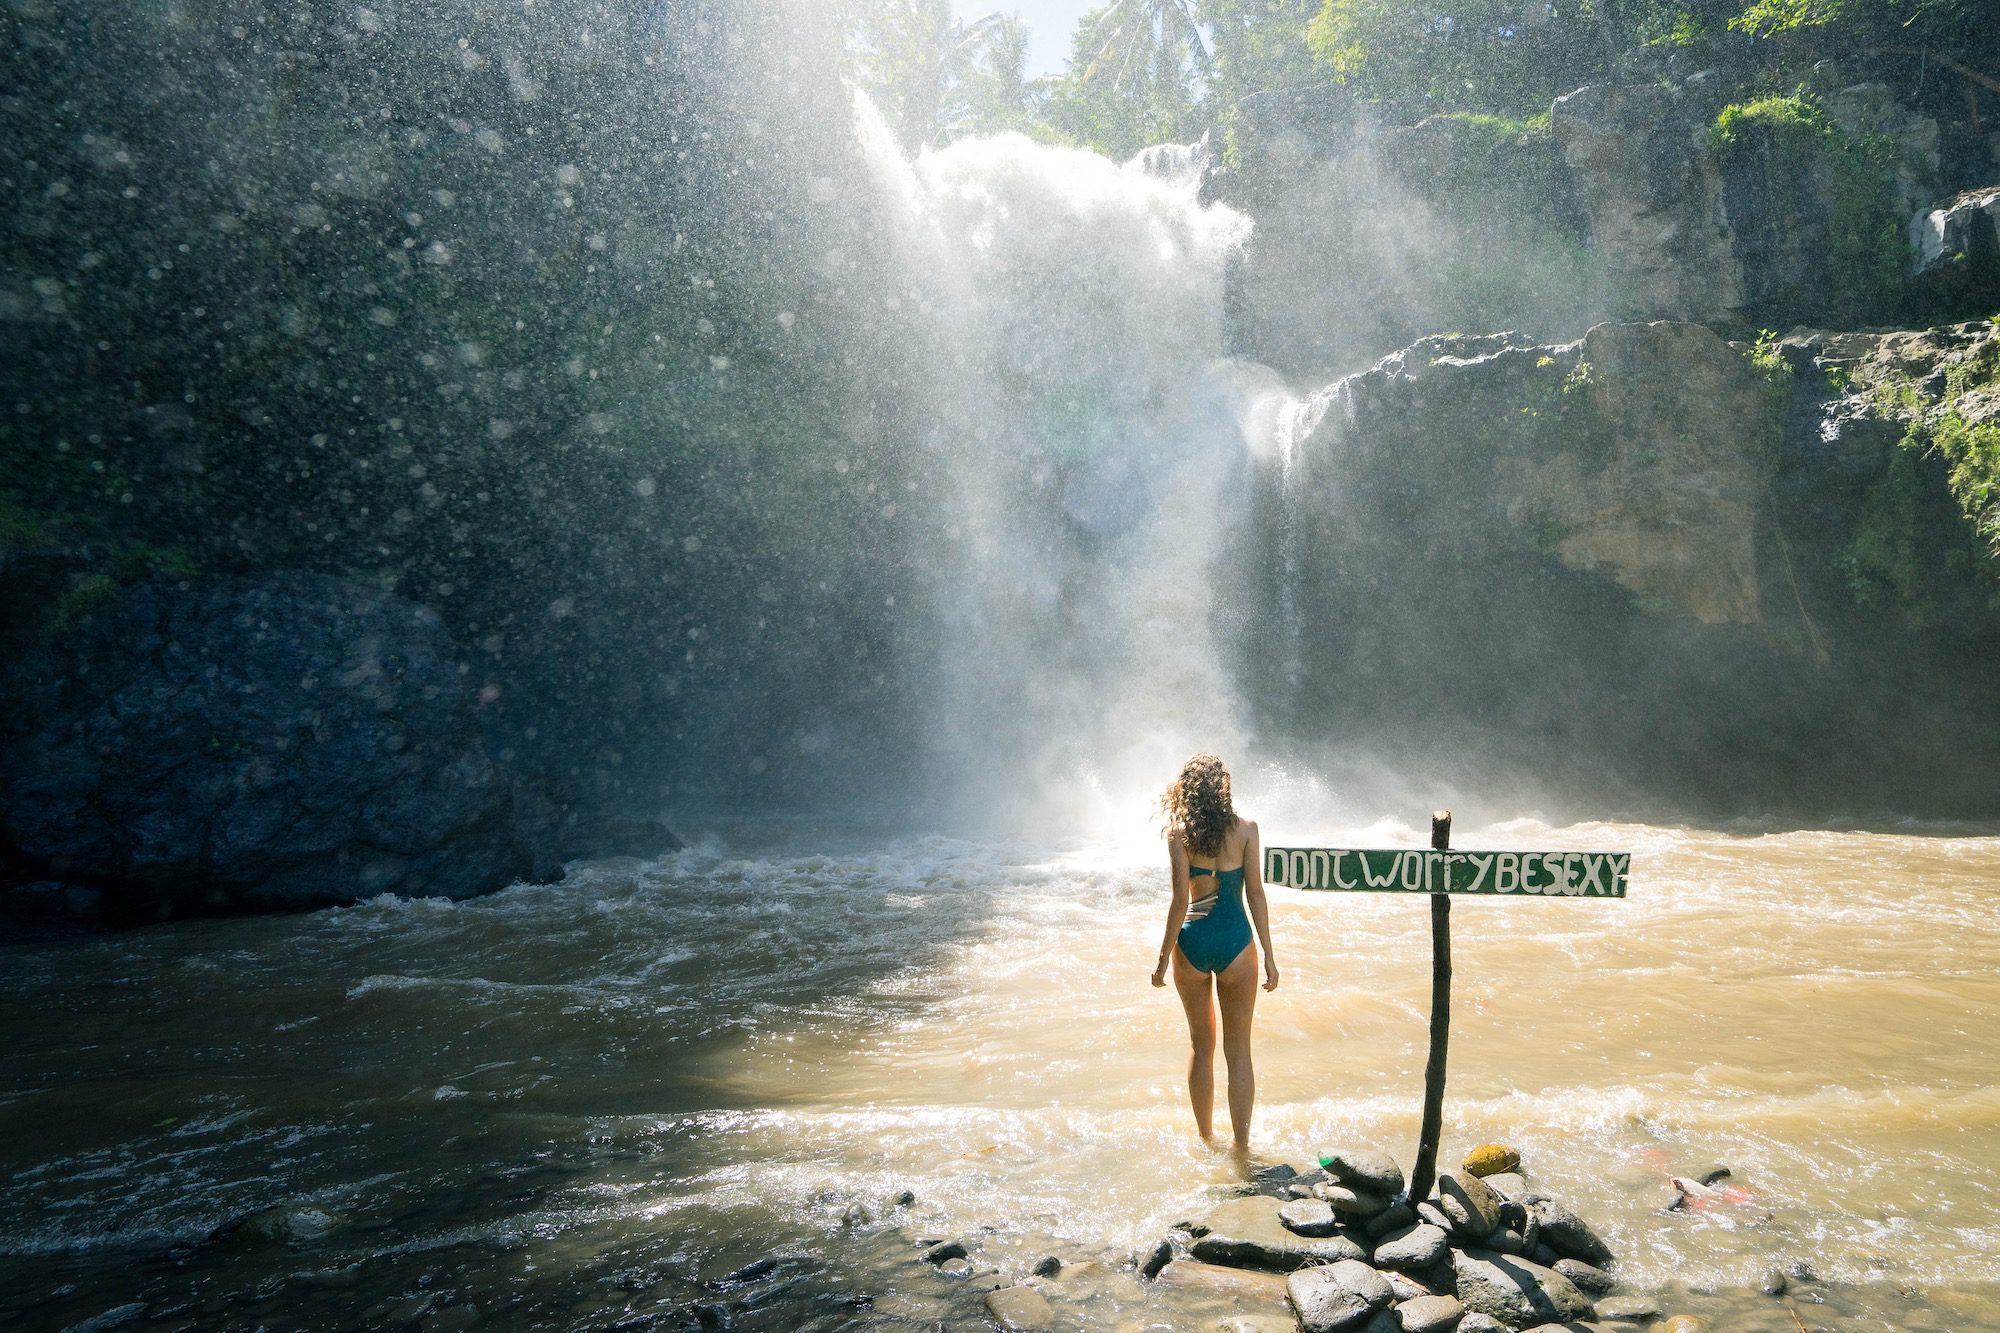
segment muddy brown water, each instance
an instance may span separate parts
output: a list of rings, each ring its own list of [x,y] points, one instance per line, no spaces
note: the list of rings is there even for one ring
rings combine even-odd
[[[1180,1080],[1184,1026],[1172,995],[1145,984],[1164,911],[1164,877],[1146,840],[1048,845],[735,828],[657,862],[598,862],[553,885],[462,904],[388,900],[300,917],[176,923],[102,938],[0,946],[0,1323],[27,1328],[672,1328],[704,1318],[744,1329],[981,1327],[978,1292],[914,1261],[919,1240],[958,1236],[1008,1278],[1052,1252],[1073,1262],[1051,1291],[1064,1323],[1089,1329],[1210,1328],[1248,1298],[1140,1284],[1118,1266],[1231,1189],[1242,1168],[1193,1141]],[[1533,1180],[1599,1225],[1632,1284],[1727,1328],[2000,1329],[1999,836],[1927,826],[1880,833],[1512,823],[1457,831],[1455,846],[1631,850],[1635,859],[1626,902],[1459,900],[1446,1159],[1488,1139],[1517,1145]],[[1271,891],[1284,985],[1259,1001],[1257,1155],[1297,1163],[1336,1143],[1414,1155],[1428,1003],[1428,913],[1415,897]],[[1665,1212],[1667,1178],[1721,1164],[1753,1201],[1690,1216]],[[1265,823],[1274,844],[1416,845],[1417,827],[1281,828]],[[1811,1269],[1780,1299],[1755,1290],[1770,1267]],[[733,1285],[718,1279],[768,1255],[776,1267]]]

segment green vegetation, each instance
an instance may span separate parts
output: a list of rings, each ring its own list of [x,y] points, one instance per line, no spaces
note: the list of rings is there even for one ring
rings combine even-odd
[[[1710,147],[1728,170],[1760,176],[1764,199],[1783,203],[1788,212],[1778,222],[1790,230],[1817,223],[1791,213],[1798,192],[1790,187],[1804,164],[1817,164],[1826,183],[1826,269],[1837,285],[1822,296],[1824,306],[1802,312],[1852,324],[1890,305],[1901,285],[1909,254],[1901,220],[1894,208],[1892,182],[1897,165],[1892,145],[1873,136],[1852,137],[1825,115],[1810,93],[1804,87],[1788,95],[1768,96],[1723,107],[1710,130]]]
[[[1784,357],[1778,342],[1778,334],[1772,329],[1763,329],[1747,351],[1748,359],[1760,375],[1768,382],[1788,389],[1792,378],[1792,367]]]
[[[1988,603],[2000,608],[2000,423],[1969,420],[1960,404],[1967,393],[2000,383],[2000,339],[1989,337],[1944,369],[1944,396],[1933,403],[1915,381],[1900,375],[1874,387],[1871,408],[1882,418],[1908,423],[1887,473],[1870,489],[1858,519],[1856,536],[1840,562],[1858,603],[1869,607],[1892,597],[1904,612],[1922,623],[1947,613],[1942,580],[1967,576],[1986,587]],[[1964,538],[1955,548],[1926,550],[1923,508],[1929,495],[1935,525],[1946,494],[1961,521]]]

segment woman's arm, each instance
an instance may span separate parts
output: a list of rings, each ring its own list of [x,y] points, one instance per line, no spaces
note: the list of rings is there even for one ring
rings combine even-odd
[[[1178,832],[1168,834],[1172,888],[1172,895],[1161,949],[1150,981],[1156,987],[1164,987],[1167,968],[1189,905],[1190,895],[1189,862],[1184,842]]]
[[[1275,990],[1279,983],[1279,971],[1273,951],[1268,921],[1268,905],[1261,874],[1262,859],[1260,834],[1256,822],[1245,820],[1246,838],[1244,850],[1244,894],[1264,959],[1265,980],[1263,988],[1267,991]]]

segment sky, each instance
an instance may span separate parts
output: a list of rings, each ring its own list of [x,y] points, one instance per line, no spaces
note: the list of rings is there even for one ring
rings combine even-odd
[[[952,0],[953,15],[962,21],[977,19],[995,11],[1017,14],[1030,25],[1030,39],[1026,72],[1030,78],[1060,72],[1069,56],[1073,33],[1080,17],[1103,0]]]

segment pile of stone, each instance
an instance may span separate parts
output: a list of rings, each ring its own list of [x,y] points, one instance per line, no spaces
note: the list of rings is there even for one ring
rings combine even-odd
[[[1271,1167],[1260,1173],[1253,1192],[1223,1202],[1203,1223],[1185,1223],[1141,1265],[1148,1276],[1198,1264],[1285,1274],[1285,1297],[1302,1333],[1496,1333],[1506,1330],[1636,1326],[1661,1314],[1653,1302],[1618,1294],[1611,1251],[1577,1213],[1527,1183],[1516,1150],[1487,1144],[1467,1155],[1459,1172],[1441,1174],[1429,1198],[1410,1201],[1403,1169],[1379,1151],[1339,1149],[1323,1154],[1318,1168]]]

